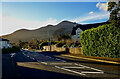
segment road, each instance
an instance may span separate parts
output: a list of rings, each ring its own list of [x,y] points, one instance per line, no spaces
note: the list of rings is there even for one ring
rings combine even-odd
[[[118,65],[109,64],[101,63],[92,62],[87,60],[84,60],[82,59],[78,61],[74,60],[70,60],[69,58],[59,58],[55,56],[58,55],[59,57],[59,53],[41,52],[34,52],[25,50],[21,50],[21,52],[14,54],[4,54],[2,58],[3,58],[3,79],[13,78],[28,79],[43,79],[50,78],[57,79],[55,78],[62,79],[78,79],[82,78],[89,79],[93,78],[98,79],[104,79],[108,78],[113,79],[119,79],[120,77],[119,69],[120,69]]]

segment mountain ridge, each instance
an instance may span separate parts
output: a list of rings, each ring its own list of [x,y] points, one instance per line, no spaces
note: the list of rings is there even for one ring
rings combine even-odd
[[[33,38],[36,39],[41,40],[45,40],[49,39],[50,35],[53,39],[54,38],[58,35],[62,33],[62,30],[64,34],[65,33],[68,33],[66,34],[71,33],[72,29],[73,28],[75,23],[68,21],[63,21],[61,22],[56,25],[49,25],[42,27],[41,27],[37,29],[31,30],[27,29],[23,29],[17,30],[16,31],[12,33],[7,35],[3,35],[2,38],[4,38],[10,40],[10,42],[15,43],[17,42],[18,44],[19,40],[23,41],[27,41],[27,42],[33,39]],[[64,32],[63,30],[64,29]]]

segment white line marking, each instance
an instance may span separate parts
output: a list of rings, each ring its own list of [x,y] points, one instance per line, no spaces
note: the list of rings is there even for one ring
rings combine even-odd
[[[64,66],[64,68],[74,68],[81,69],[86,67],[68,67]]]
[[[90,69],[102,72],[104,71],[97,69],[90,67],[79,64],[75,63],[75,65],[81,66],[86,68],[90,68]]]
[[[47,63],[43,62],[40,63],[47,65]]]
[[[57,58],[56,58],[56,60],[62,60]]]
[[[50,56],[46,56],[46,57],[51,58]]]
[[[50,63],[51,66],[52,64],[55,65],[72,65],[72,63]]]
[[[27,57],[29,57],[28,55]]]
[[[76,74],[83,75],[87,75],[82,73],[81,73],[71,70],[63,68],[56,66],[54,67],[64,70],[75,73]]]
[[[104,74],[104,72],[87,72],[83,71],[80,73],[97,73]]]
[[[63,60],[62,60],[62,62],[67,62]]]

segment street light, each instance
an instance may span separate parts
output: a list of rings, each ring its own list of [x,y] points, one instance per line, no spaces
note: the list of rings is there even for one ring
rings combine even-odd
[[[48,30],[48,34],[49,40],[48,38],[49,43],[48,41],[48,45],[50,48],[49,47],[50,51],[51,53],[51,39],[50,30]]]

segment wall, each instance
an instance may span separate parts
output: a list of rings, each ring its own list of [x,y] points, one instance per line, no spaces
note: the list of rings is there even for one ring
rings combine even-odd
[[[69,52],[72,54],[78,54],[82,55],[82,47],[78,48],[69,48]]]
[[[82,48],[81,47],[80,48],[68,48],[70,54],[79,54],[82,55]],[[56,45],[51,45],[51,51],[56,51],[56,52],[65,52],[66,51],[66,48],[63,48],[63,47],[56,47]],[[46,49],[46,51],[50,51],[50,47],[49,46],[44,46],[45,49]],[[45,51],[45,50],[44,50]]]

